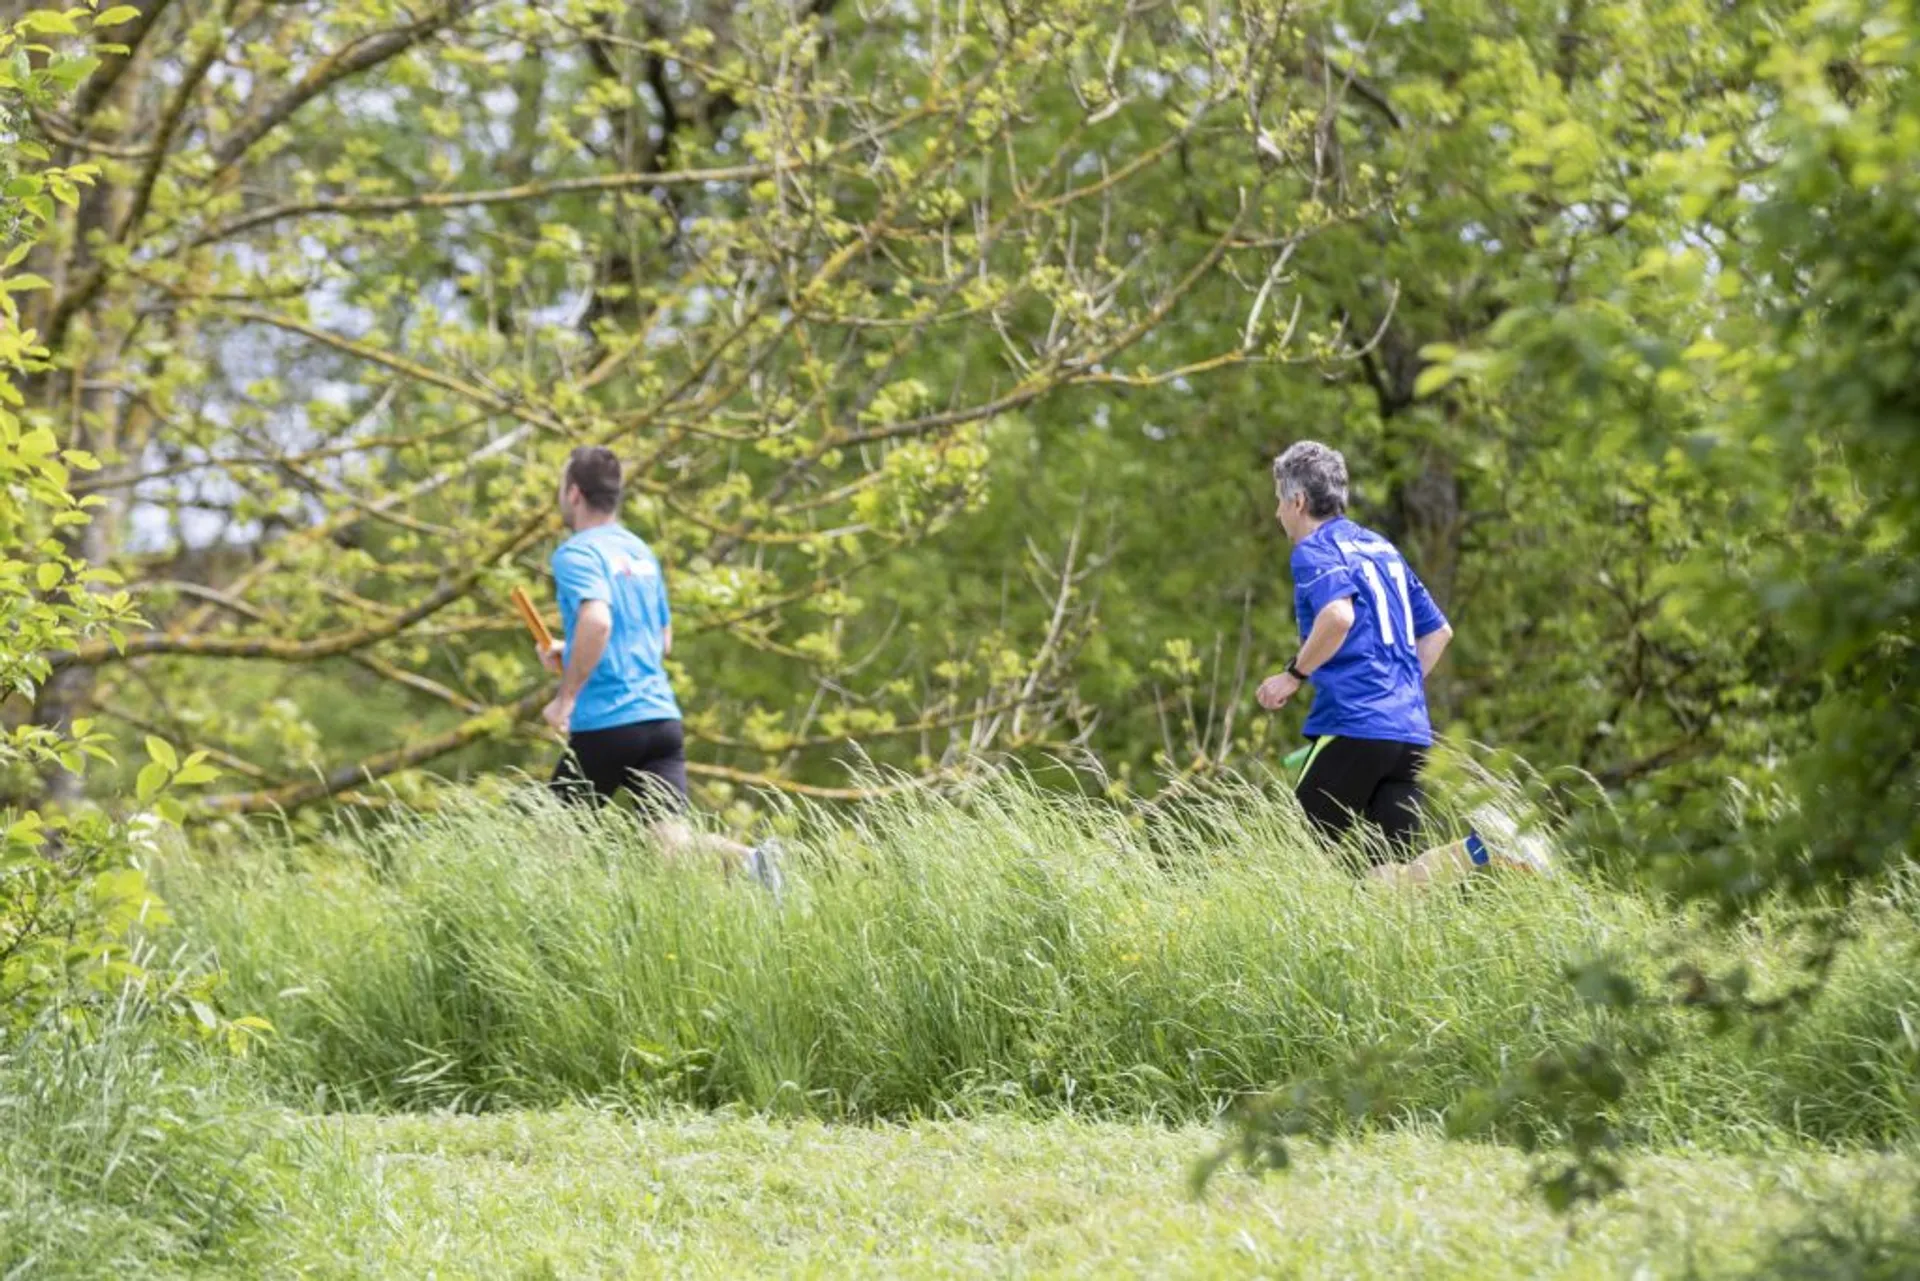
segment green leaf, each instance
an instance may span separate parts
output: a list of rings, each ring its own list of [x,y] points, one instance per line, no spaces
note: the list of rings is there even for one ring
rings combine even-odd
[[[173,747],[164,740],[154,735],[147,735],[144,741],[149,755],[152,760],[161,764],[170,772],[178,770],[180,763]]]
[[[64,90],[71,90],[93,73],[99,65],[99,58],[91,56],[62,59],[49,70],[49,77]]]
[[[18,23],[20,29],[32,33],[54,35],[79,35],[79,29],[73,17],[69,14],[50,10],[34,10],[25,15]]]
[[[94,20],[94,28],[98,28],[122,25],[139,17],[141,12],[133,5],[117,5],[102,12]]]
[[[166,784],[170,771],[161,763],[153,761],[141,769],[136,780],[136,798],[143,804],[149,802]]]
[[[0,292],[16,293],[51,288],[51,282],[39,275],[32,273],[23,273],[0,280]]]
[[[1423,369],[1416,379],[1414,385],[1414,394],[1416,399],[1428,397],[1446,386],[1455,379],[1455,367],[1450,364],[1432,364]]]
[[[184,765],[174,776],[174,783],[181,785],[199,785],[217,780],[221,775],[217,767],[204,763]]]
[[[58,562],[46,562],[36,568],[36,580],[41,592],[49,592],[62,581],[66,573],[65,565]]]
[[[57,448],[57,441],[51,431],[45,427],[39,427],[26,434],[18,446],[19,453],[30,461],[50,456]]]

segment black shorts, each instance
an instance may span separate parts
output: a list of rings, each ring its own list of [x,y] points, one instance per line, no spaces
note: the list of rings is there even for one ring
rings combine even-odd
[[[682,722],[675,718],[571,733],[568,748],[556,768],[550,785],[566,800],[607,803],[624,792],[644,808],[683,814],[687,808],[687,775]]]
[[[1422,795],[1418,777],[1427,757],[1426,747],[1395,741],[1328,736],[1317,739],[1294,790],[1308,818],[1325,838],[1336,841],[1360,821],[1369,822],[1383,833],[1389,846],[1401,853],[1410,853],[1419,833]]]

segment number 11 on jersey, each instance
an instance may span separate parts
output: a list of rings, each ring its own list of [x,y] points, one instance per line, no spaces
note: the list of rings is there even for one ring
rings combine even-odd
[[[1382,644],[1391,647],[1396,641],[1390,598],[1375,562],[1369,558],[1361,558],[1360,565],[1372,598]],[[1387,574],[1393,581],[1403,624],[1405,642],[1409,648],[1416,645],[1415,626],[1405,564],[1396,557],[1384,560]]]

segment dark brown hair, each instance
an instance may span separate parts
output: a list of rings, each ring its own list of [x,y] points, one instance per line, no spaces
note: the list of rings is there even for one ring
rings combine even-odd
[[[581,446],[574,449],[568,459],[563,478],[563,486],[572,485],[579,488],[586,503],[598,512],[609,513],[616,511],[620,504],[622,489],[622,472],[620,462],[611,450],[600,446]]]

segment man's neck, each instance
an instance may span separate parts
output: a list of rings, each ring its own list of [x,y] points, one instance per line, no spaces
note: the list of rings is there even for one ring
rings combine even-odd
[[[1294,540],[1296,544],[1304,541],[1333,520],[1339,517],[1331,517],[1329,518],[1315,519],[1309,518],[1309,522],[1303,529],[1298,538]]]
[[[601,513],[588,511],[574,526],[573,532],[577,533],[618,523],[617,513]]]

